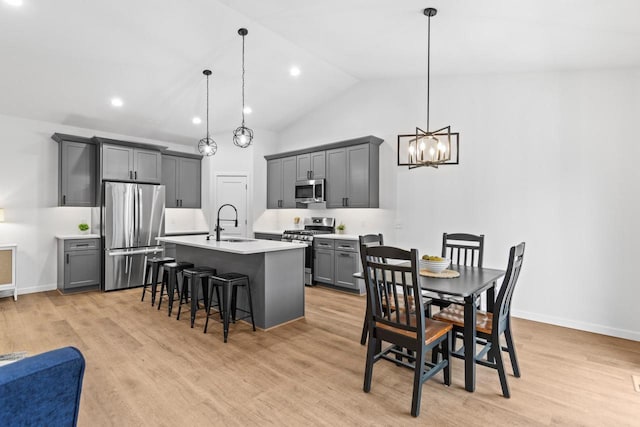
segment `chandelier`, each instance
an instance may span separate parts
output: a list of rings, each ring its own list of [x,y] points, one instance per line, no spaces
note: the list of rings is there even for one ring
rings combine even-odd
[[[398,134],[397,166],[407,166],[411,169],[424,166],[428,166],[436,168],[440,165],[455,164],[459,163],[458,145],[459,141],[459,133],[451,132],[451,125],[432,131],[430,129],[429,115],[430,99],[430,25],[431,17],[435,16],[438,11],[434,8],[426,8],[423,12],[428,19],[427,44],[427,92],[426,115],[426,131],[417,126],[414,134]]]

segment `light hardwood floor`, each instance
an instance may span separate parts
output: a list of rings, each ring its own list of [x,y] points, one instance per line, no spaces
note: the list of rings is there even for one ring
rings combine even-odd
[[[139,302],[141,289],[107,293],[95,292],[63,296],[55,292],[19,296],[17,303],[10,298],[0,298],[0,353],[25,350],[33,354],[68,345],[79,347],[86,359],[79,425],[85,426],[268,425],[509,425],[640,425],[640,394],[633,391],[631,374],[640,374],[640,343],[522,320],[514,318],[514,332],[523,378],[508,377],[513,398],[503,399],[496,370],[477,366],[477,392],[469,393],[463,389],[463,361],[453,360],[453,385],[445,388],[439,375],[424,385],[420,418],[410,417],[412,372],[383,361],[375,365],[371,393],[362,392],[365,348],[359,344],[365,299],[321,288],[306,288],[306,318],[266,332],[252,332],[247,323],[232,325],[228,344],[222,342],[221,324],[210,322],[208,334],[202,333],[204,311],[200,311],[194,330],[189,328],[188,314],[179,320],[151,307],[149,301]]]

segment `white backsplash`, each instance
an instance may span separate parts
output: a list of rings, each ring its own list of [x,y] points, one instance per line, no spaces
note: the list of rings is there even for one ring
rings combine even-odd
[[[188,232],[205,231],[209,231],[209,227],[202,209],[171,209],[167,208],[165,211],[165,233]]]
[[[336,226],[342,223],[345,225],[345,234],[355,235],[373,233],[383,233],[385,237],[389,236],[393,240],[395,216],[393,211],[385,209],[271,209],[266,211],[255,221],[253,229],[260,231],[282,231],[286,229],[302,228],[302,223],[305,217],[332,217],[336,219]],[[294,217],[300,217],[300,223],[297,227],[294,223]]]

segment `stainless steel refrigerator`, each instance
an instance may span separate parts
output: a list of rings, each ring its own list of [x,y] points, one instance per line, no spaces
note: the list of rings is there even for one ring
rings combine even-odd
[[[108,291],[139,286],[143,284],[145,264],[147,256],[161,255],[163,248],[156,242],[156,237],[164,236],[165,187],[161,185],[109,182],[105,182],[103,191],[102,220],[101,227],[104,246],[104,273],[103,290]]]

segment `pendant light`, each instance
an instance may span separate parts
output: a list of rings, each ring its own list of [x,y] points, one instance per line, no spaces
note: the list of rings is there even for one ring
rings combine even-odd
[[[251,145],[253,138],[253,130],[245,126],[245,37],[248,33],[247,28],[239,28],[238,33],[242,38],[242,124],[233,133],[233,144],[241,148],[246,148]]]
[[[206,156],[212,156],[216,153],[217,149],[217,143],[210,137],[209,128],[209,77],[212,73],[212,71],[208,69],[204,69],[203,73],[206,77],[206,102],[207,106],[206,111],[206,137],[201,139],[198,144],[198,149],[200,153]]]
[[[455,164],[459,163],[458,145],[459,141],[459,133],[451,133],[451,126],[447,126],[434,131],[430,130],[429,114],[430,110],[430,28],[431,18],[437,14],[436,8],[425,8],[423,14],[428,17],[427,36],[427,89],[426,118],[426,131],[417,126],[414,134],[410,134],[398,135],[398,166],[407,166],[411,169],[423,166],[428,166],[436,168],[440,165]]]

